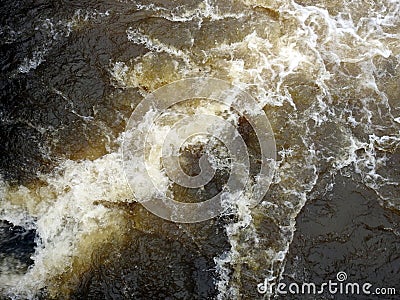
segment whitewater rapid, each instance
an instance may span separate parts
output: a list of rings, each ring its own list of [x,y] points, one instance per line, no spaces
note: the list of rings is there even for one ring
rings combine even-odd
[[[21,122],[42,134],[37,161],[50,161],[51,170],[32,169],[31,179],[20,182],[5,174],[0,183],[0,219],[36,233],[31,265],[25,265],[12,254],[0,256],[0,294],[16,299],[41,297],[58,298],[69,297],[84,275],[99,262],[92,258],[107,244],[128,245],[127,237],[140,239],[140,231],[153,234],[167,222],[153,217],[150,225],[143,220],[149,213],[136,207],[134,194],[124,175],[122,145],[129,131],[124,128],[132,112],[141,100],[162,86],[187,78],[219,78],[251,94],[268,118],[276,141],[277,166],[270,188],[259,205],[250,208],[246,196],[228,206],[218,229],[223,231],[224,248],[213,254],[212,262],[218,299],[246,299],[259,296],[256,287],[262,281],[279,282],[296,228],[296,218],[309,199],[332,189],[335,176],[340,174],[353,179],[374,191],[381,206],[398,212],[400,206],[399,169],[400,129],[400,33],[400,2],[388,0],[377,3],[369,1],[258,1],[207,1],[112,1],[94,8],[72,9],[68,16],[57,16],[52,19],[38,15],[29,30],[41,35],[39,42],[33,41],[28,53],[8,74],[15,79],[33,75],[32,95],[43,88],[49,93],[37,97],[58,101],[55,106],[64,109],[48,113],[49,121],[56,114],[75,115],[61,122],[30,120],[30,115],[16,117],[6,111],[1,115],[6,124]],[[178,116],[205,114],[222,116],[239,128],[246,140],[252,162],[257,160],[260,152],[253,135],[235,112],[226,112],[229,108],[202,99],[176,109],[171,115],[152,124],[150,140],[154,145],[171,130]],[[171,193],[180,201],[208,195],[208,191],[196,194],[175,186],[168,177],[159,158],[160,147],[148,156],[152,170],[151,177],[163,193]],[[197,153],[196,144],[211,157],[219,171],[216,186],[223,185],[228,166],[226,149],[214,140],[200,138],[187,144],[188,152]],[[11,25],[2,28],[1,41],[8,45],[29,34]],[[202,232],[180,224],[177,229],[190,233],[196,245],[205,243]],[[74,67],[74,60],[90,61],[96,70]],[[99,82],[76,93],[75,86],[90,85],[85,76],[99,78]],[[62,70],[63,63],[71,67],[64,79],[57,79],[57,70]],[[187,168],[195,168],[196,162],[188,153]],[[63,53],[64,62],[52,63],[59,53]],[[75,85],[69,83],[75,75],[83,80]],[[85,51],[75,58],[82,44]],[[76,41],[70,52],[68,41]],[[164,231],[178,240],[169,228]],[[108,47],[113,48],[111,57],[107,53]],[[92,92],[100,85],[101,93]],[[127,232],[138,230],[133,236]]]

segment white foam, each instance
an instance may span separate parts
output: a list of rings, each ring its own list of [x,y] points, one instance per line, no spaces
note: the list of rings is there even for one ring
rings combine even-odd
[[[190,22],[194,20],[197,20],[200,28],[203,19],[208,18],[212,20],[212,21],[225,19],[228,18],[234,18],[239,19],[245,16],[247,12],[235,13],[225,12],[221,12],[218,7],[211,4],[209,0],[204,0],[206,1],[200,2],[198,6],[190,9],[184,6],[178,6],[171,10],[164,7],[154,5],[153,3],[149,4],[136,4],[137,9],[157,12],[158,16],[174,22]]]
[[[1,219],[5,219],[15,224],[21,225],[29,219],[34,220],[34,226],[38,235],[36,252],[33,256],[34,264],[27,273],[18,277],[10,277],[9,281],[4,284],[8,286],[8,293],[19,295],[33,295],[48,284],[49,280],[55,276],[62,274],[71,263],[74,256],[78,254],[80,241],[89,234],[101,231],[103,227],[108,227],[109,232],[104,232],[105,237],[113,232],[109,230],[118,223],[118,219],[113,220],[116,214],[101,205],[94,205],[95,200],[114,202],[133,200],[121,169],[121,155],[117,153],[112,153],[92,161],[65,161],[54,175],[43,178],[49,186],[39,187],[35,190],[30,190],[23,186],[18,187],[16,191],[3,188],[3,199],[0,207]]]
[[[137,29],[130,27],[127,31],[127,36],[129,40],[137,44],[141,44],[150,50],[157,52],[164,52],[176,57],[178,57],[186,62],[190,61],[189,60],[188,56],[185,52],[170,45],[167,45],[154,38],[152,38],[142,33]]]
[[[270,195],[255,209],[248,208],[248,193],[237,202],[233,202],[235,195],[225,194],[227,213],[235,214],[237,221],[225,225],[231,249],[214,259],[219,279],[216,283],[220,299],[227,297],[236,298],[243,293],[235,281],[242,276],[239,265],[248,259],[265,265],[265,270],[257,270],[253,275],[263,281],[262,275],[273,282],[281,279],[284,263],[295,229],[295,219],[318,181],[321,164],[327,168],[327,176],[333,176],[341,171],[352,167],[366,185],[374,189],[386,205],[399,208],[398,200],[382,192],[400,183],[384,169],[387,157],[377,154],[398,147],[400,141],[395,122],[400,123],[400,117],[392,116],[387,125],[378,105],[388,108],[388,99],[381,90],[374,74],[374,58],[395,56],[399,61],[398,45],[399,33],[392,30],[399,26],[399,1],[384,1],[385,9],[365,11],[365,15],[357,21],[356,12],[346,10],[336,15],[331,15],[327,9],[314,6],[303,6],[291,1],[278,1],[268,5],[263,1],[245,1],[251,6],[270,7],[278,12],[282,23],[274,28],[274,22],[267,17],[269,27],[263,31],[254,29],[240,41],[222,43],[203,49],[196,49],[196,41],[192,41],[195,51],[179,49],[172,44],[163,43],[156,37],[131,26],[125,31],[130,42],[145,46],[150,52],[126,64],[116,59],[110,70],[111,78],[117,87],[149,87],[145,77],[146,72],[157,75],[155,80],[164,75],[151,69],[161,56],[167,54],[168,62],[172,59],[177,76],[197,76],[200,67],[206,75],[225,76],[251,93],[262,107],[271,108],[278,115],[275,125],[277,131],[291,130],[297,133],[293,135],[288,134],[289,138],[279,153],[281,157],[273,184],[279,196]],[[116,163],[122,159],[117,152],[91,162],[65,162],[60,168],[63,174],[44,179],[50,184],[33,195],[29,189],[21,187],[10,196],[7,185],[3,184],[3,197],[10,198],[1,204],[2,216],[15,223],[35,227],[42,240],[35,255],[35,265],[29,273],[23,276],[19,284],[13,279],[9,279],[17,294],[45,286],[47,279],[63,271],[77,250],[77,242],[84,234],[97,230],[100,223],[112,222],[109,211],[101,206],[93,206],[93,200],[122,201],[131,196]],[[207,1],[198,7],[186,11],[184,7],[171,10],[153,5],[137,5],[138,9],[158,12],[158,16],[176,22],[189,22],[197,19],[200,28],[204,19],[238,18],[251,15],[253,11],[222,13]],[[274,248],[256,248],[263,243],[253,219],[267,217],[275,222],[281,232]],[[164,193],[170,186],[170,182],[161,169],[159,148],[155,148],[148,155],[151,176]],[[318,86],[305,103],[297,103],[288,88],[293,77],[302,85]],[[341,132],[338,149],[329,149],[325,158],[322,140],[328,131],[320,131],[326,123]],[[149,137],[149,142],[156,144],[168,130],[168,125],[157,124]],[[149,191],[149,184],[138,177],[136,191],[147,197],[154,196]],[[215,114],[218,107],[202,107],[195,112]],[[354,75],[343,74],[343,64],[355,68]],[[242,26],[265,26],[260,15],[257,20]],[[249,244],[255,245],[248,257],[242,254]],[[225,167],[224,163],[216,159],[213,166]],[[328,181],[325,190],[333,189],[332,183]],[[140,173],[145,171],[145,165],[138,165]],[[280,114],[291,114],[285,118],[279,118]],[[146,120],[141,126],[150,126]],[[394,128],[384,128],[390,123]],[[382,128],[390,133],[381,133]],[[152,84],[150,91],[158,85]],[[288,122],[280,125],[280,120]]]

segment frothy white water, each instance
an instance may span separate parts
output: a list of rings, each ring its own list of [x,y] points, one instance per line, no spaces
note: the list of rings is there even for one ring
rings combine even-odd
[[[385,154],[380,158],[377,152],[380,142],[388,149],[396,149],[400,130],[387,96],[377,81],[377,57],[387,58],[394,57],[398,64],[398,32],[392,29],[399,27],[399,4],[391,1],[363,10],[363,15],[350,6],[335,14],[322,6],[300,5],[293,1],[281,1],[274,6],[260,1],[245,1],[249,7],[273,9],[281,16],[276,21],[255,12],[246,25],[252,29],[238,41],[224,42],[196,50],[196,35],[201,36],[203,21],[192,34],[192,48],[178,50],[166,44],[157,35],[128,31],[128,37],[132,42],[143,44],[152,51],[150,55],[137,59],[131,67],[116,62],[114,76],[120,86],[149,87],[144,74],[147,66],[171,60],[175,61],[174,69],[179,76],[199,75],[194,70],[200,70],[200,74],[218,74],[247,89],[267,109],[290,110],[290,118],[277,117],[276,122],[288,122],[277,135],[287,135],[289,139],[280,153],[282,159],[271,191],[261,206],[251,211],[243,205],[232,209],[239,220],[226,226],[231,245],[230,251],[215,259],[220,277],[218,284],[221,298],[240,297],[242,283],[241,265],[246,264],[265,265],[252,276],[260,278],[270,278],[271,282],[278,280],[283,271],[283,263],[295,230],[295,218],[306,202],[309,194],[320,177],[319,173],[323,165],[329,165],[328,177],[350,166],[354,166],[354,172],[361,175],[362,181],[377,192],[386,206],[398,207],[398,178],[385,172]],[[272,247],[264,247],[263,237],[258,234],[254,218],[272,218],[277,225],[280,240]],[[174,10],[174,17],[167,20],[178,22],[192,20],[194,15],[180,15]],[[168,15],[168,9],[151,6],[145,9],[162,11],[162,16]],[[298,86],[304,87],[306,93],[298,95],[294,92]],[[251,239],[256,246],[250,251],[247,246]],[[169,75],[162,71],[157,74],[167,80]],[[297,134],[285,134],[285,130],[296,130]],[[387,129],[389,135],[379,133],[383,127]],[[238,19],[245,17],[234,14],[230,17]],[[218,11],[218,3],[214,3],[213,11]],[[332,136],[325,139],[320,136],[328,133]],[[383,108],[377,110],[373,107],[376,103]],[[207,68],[212,62],[212,69]],[[377,120],[377,113],[381,121]],[[388,112],[385,116],[382,111]]]
[[[111,202],[126,201],[132,201],[132,195],[126,183],[121,167],[121,156],[117,153],[113,153],[92,161],[66,161],[60,166],[55,174],[45,178],[47,185],[32,190],[22,186],[15,189],[3,184],[2,201],[0,212],[0,218],[9,221],[15,225],[35,228],[37,235],[37,249],[32,257],[34,265],[24,274],[10,276],[5,273],[2,283],[3,292],[17,298],[31,297],[41,289],[49,285],[51,279],[68,271],[72,266],[72,260],[82,252],[81,242],[85,239],[91,240],[95,244],[107,239],[108,235],[117,234],[121,230],[119,222],[118,213],[111,211],[102,205],[95,205],[95,201],[107,201]],[[13,268],[19,268],[17,263]],[[94,237],[90,238],[91,233]]]
[[[152,31],[140,24],[126,28],[126,37],[132,44],[145,46],[150,52],[129,61],[115,58],[110,67],[110,80],[116,88],[139,88],[144,95],[169,82],[190,76],[212,76],[226,79],[241,86],[254,96],[267,113],[278,139],[279,161],[273,185],[261,205],[251,209],[247,205],[249,198],[232,204],[227,198],[228,212],[235,215],[235,220],[225,226],[231,249],[215,259],[219,280],[217,284],[220,299],[239,298],[243,295],[256,295],[256,284],[267,278],[273,283],[280,279],[296,226],[295,219],[320,179],[328,181],[321,190],[330,188],[328,179],[340,172],[346,172],[377,192],[384,206],[399,209],[399,175],[390,169],[392,156],[400,147],[400,107],[395,93],[399,78],[400,50],[399,46],[400,8],[398,1],[387,1],[365,5],[357,1],[341,6],[335,2],[298,5],[295,1],[278,1],[268,5],[266,1],[245,1],[245,7],[226,9],[224,1],[206,2],[198,5],[173,9],[166,6],[145,3],[135,4],[138,9],[157,13],[154,17],[180,26],[175,33],[168,30]],[[5,292],[21,295],[30,294],[48,285],[50,280],[70,267],[72,260],[79,252],[85,237],[107,227],[110,233],[118,231],[119,219],[116,212],[92,203],[97,200],[116,202],[130,200],[131,196],[120,167],[120,153],[112,153],[93,161],[66,161],[58,168],[59,172],[43,179],[49,185],[32,189],[21,186],[14,190],[3,182],[1,189],[1,218],[27,228],[36,228],[38,235],[38,247],[33,257],[35,264],[26,274],[10,271],[4,271]],[[170,183],[154,154],[154,177],[165,191]],[[168,124],[155,126],[150,138],[155,142],[169,130]],[[10,262],[2,270],[11,265],[18,271],[18,261]],[[180,42],[181,36],[185,36],[185,43]],[[215,113],[209,105],[208,112]],[[223,25],[226,31],[218,31]]]

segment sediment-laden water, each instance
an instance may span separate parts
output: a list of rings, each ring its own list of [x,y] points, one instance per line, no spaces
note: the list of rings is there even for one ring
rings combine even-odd
[[[261,299],[275,296],[257,292],[257,284],[264,282],[326,282],[342,270],[354,281],[369,281],[375,286],[400,288],[400,216],[400,3],[394,0],[374,1],[241,0],[191,1],[122,1],[2,1],[0,8],[1,75],[0,132],[0,294],[3,299]],[[195,77],[214,77],[233,84],[250,94],[264,111],[274,132],[277,165],[272,183],[260,204],[251,209],[245,200],[229,204],[228,209],[219,217],[194,224],[174,223],[155,216],[136,202],[123,171],[122,143],[129,132],[125,128],[134,108],[147,96],[158,88],[177,80]],[[199,139],[188,142],[182,153],[181,164],[186,173],[193,176],[199,173],[199,157],[207,152],[219,169],[210,183],[200,192],[174,184],[162,172],[162,163],[154,159],[153,164],[160,167],[159,185],[179,202],[198,202],[217,194],[227,182],[229,161],[224,145],[217,140]],[[258,173],[261,149],[249,122],[203,99],[193,99],[184,106],[176,107],[177,115],[193,115],[196,111],[223,116],[236,126],[247,146],[251,170]],[[173,114],[153,126],[154,141],[173,127]],[[367,299],[393,299],[397,296],[373,296]],[[333,295],[324,292],[318,299],[333,299]],[[304,295],[292,295],[292,299],[306,299]]]

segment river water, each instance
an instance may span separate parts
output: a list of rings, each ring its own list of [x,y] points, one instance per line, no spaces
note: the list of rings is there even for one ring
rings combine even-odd
[[[397,0],[309,1],[270,0],[88,1],[2,1],[0,8],[1,73],[0,134],[0,294],[3,299],[259,299],[273,297],[256,291],[261,282],[327,282],[343,270],[352,282],[370,282],[373,286],[394,287],[400,292],[400,13],[400,4]],[[166,84],[190,77],[213,77],[232,83],[251,95],[265,112],[275,136],[277,164],[273,180],[261,203],[253,208],[238,202],[216,218],[192,224],[170,222],[154,215],[136,202],[123,171],[122,143],[127,134],[126,125],[135,107],[148,95]],[[229,174],[224,165],[209,185],[199,193],[173,184],[166,187],[177,201],[194,202],[219,192]],[[248,147],[251,166],[257,170],[260,148],[249,123],[240,119],[235,122]],[[188,174],[198,174],[198,158],[207,146],[198,141],[183,151],[183,167]],[[397,296],[333,295],[326,292],[318,296],[290,295],[286,299],[396,299]],[[215,109],[203,101],[192,101],[181,113],[203,108],[209,114]],[[223,156],[218,161],[227,161],[223,146],[215,142],[211,150]],[[166,121],[154,127],[163,135],[172,125]],[[166,184],[160,176],[159,186]]]

